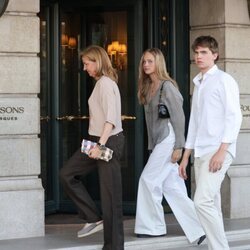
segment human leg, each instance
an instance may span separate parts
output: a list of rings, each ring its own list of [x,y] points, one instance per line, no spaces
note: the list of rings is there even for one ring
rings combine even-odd
[[[195,209],[193,201],[188,197],[186,187],[184,181],[178,174],[178,164],[174,164],[169,162],[167,167],[172,169],[168,176],[163,185],[164,196],[168,203],[178,222],[182,228],[189,241],[193,242],[198,239],[205,234],[202,228]]]
[[[124,138],[122,134],[118,136],[111,136],[108,141],[106,145],[110,148],[114,150],[114,154],[112,159],[110,162],[98,161],[98,170],[100,182],[100,187],[102,210],[103,214],[104,232],[104,243],[103,250],[123,250],[124,248],[123,216],[122,207],[122,185],[121,172],[120,157],[124,142]]]
[[[164,213],[162,205],[163,193],[162,186],[168,175],[170,170],[166,165],[170,160],[173,149],[174,138],[169,136],[160,143],[156,145],[148,160],[148,161],[141,175],[139,182],[138,192],[137,199],[137,205],[135,225],[135,233],[138,234],[157,235],[161,235],[166,234],[166,229]]]
[[[85,154],[81,153],[79,148],[79,150],[75,152],[73,156],[68,160],[64,166],[60,171],[60,176],[61,182],[66,193],[73,202],[74,202],[78,209],[80,218],[81,218],[87,222],[91,223],[92,222],[96,222],[101,220],[101,216],[94,202],[88,193],[82,182],[79,178],[79,176],[84,176],[96,168],[96,161],[91,159],[87,156]]]
[[[228,244],[224,230],[223,220],[221,211],[220,202],[220,192],[221,184],[229,167],[232,162],[232,156],[228,153],[227,153],[221,169],[215,173],[209,172],[209,162],[214,153],[210,153],[200,158],[195,158],[195,171],[198,171],[199,175],[196,175],[196,190],[194,198],[194,201],[197,213],[206,234],[207,238],[208,246],[210,250],[220,249],[221,250],[228,250],[229,248]]]

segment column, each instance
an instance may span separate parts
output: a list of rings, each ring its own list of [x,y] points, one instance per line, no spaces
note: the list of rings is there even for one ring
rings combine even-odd
[[[36,16],[39,11],[39,0],[10,0],[5,13],[0,19],[0,111],[0,223],[0,240],[7,239],[44,236],[44,191],[39,177],[40,171],[40,141],[38,137],[40,130],[40,105],[38,95],[40,88],[40,60],[38,55],[40,46],[39,41],[39,18]]]

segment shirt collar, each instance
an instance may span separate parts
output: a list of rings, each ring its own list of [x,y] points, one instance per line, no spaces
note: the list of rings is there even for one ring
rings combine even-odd
[[[209,69],[203,76],[201,72],[197,75],[195,77],[193,80],[193,81],[195,85],[199,85],[201,82],[201,80],[203,80],[207,78],[209,74],[210,75],[213,75],[218,69],[217,65],[215,65],[210,69]]]

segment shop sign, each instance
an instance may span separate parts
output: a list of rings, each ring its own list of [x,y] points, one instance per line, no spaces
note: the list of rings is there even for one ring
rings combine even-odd
[[[0,97],[0,135],[15,134],[35,134],[39,132],[40,119],[39,115],[40,107],[38,98],[14,98],[16,99],[5,97]]]
[[[250,105],[241,105],[241,110],[244,118],[245,117],[250,117]]]
[[[250,100],[249,96],[242,96],[241,99],[241,110],[243,119],[241,129],[246,130],[244,129],[249,130],[250,128]]]
[[[17,114],[21,114],[24,113],[25,109],[25,108],[21,106],[22,107],[16,106],[0,106],[0,121],[7,121],[14,120],[18,120],[18,118]]]

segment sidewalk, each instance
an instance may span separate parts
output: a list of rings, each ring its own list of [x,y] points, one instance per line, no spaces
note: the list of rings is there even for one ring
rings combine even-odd
[[[5,240],[0,241],[0,250],[50,250],[60,249],[69,250],[101,250],[103,242],[103,233],[99,232],[90,236],[78,239],[75,233],[84,225],[77,223],[76,218],[68,219],[66,215],[62,215],[61,220],[65,217],[64,224],[59,224],[55,222],[47,220],[46,231],[45,237],[40,237],[23,239]],[[166,214],[166,219],[168,227],[168,234],[164,237],[144,239],[136,238],[133,232],[134,226],[134,218],[125,218],[124,224],[125,234],[125,249],[128,250],[148,250],[146,249],[155,250],[167,249],[184,250],[203,250],[207,249],[206,243],[204,243],[198,247],[195,243],[191,244],[188,242],[176,220],[172,214]],[[239,250],[250,250],[250,218],[246,219],[225,219],[225,228],[228,240],[230,245],[230,249]]]

